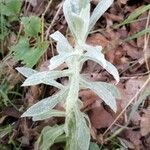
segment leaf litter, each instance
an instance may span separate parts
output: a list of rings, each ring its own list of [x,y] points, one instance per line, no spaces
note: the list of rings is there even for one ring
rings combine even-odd
[[[121,98],[117,100],[118,110],[116,114],[112,113],[109,107],[105,105],[97,95],[89,90],[81,90],[79,96],[83,103],[81,110],[87,113],[91,121],[91,128],[93,131],[93,141],[97,141],[99,145],[103,144],[97,137],[105,132],[105,131],[140,89],[148,77],[147,69],[145,63],[141,64],[138,63],[144,54],[143,50],[144,46],[144,37],[142,36],[130,41],[123,41],[128,37],[144,29],[146,24],[148,13],[146,12],[139,16],[136,21],[123,25],[118,28],[113,28],[114,25],[124,21],[131,13],[141,6],[148,5],[148,1],[146,0],[136,3],[131,0],[116,0],[112,6],[97,23],[92,35],[88,36],[87,43],[94,45],[102,45],[104,53],[107,59],[116,66],[121,74],[121,81],[117,86],[121,94]],[[6,107],[6,109],[1,108],[2,115],[3,119],[1,121],[2,126],[9,124],[15,129],[11,133],[13,143],[10,142],[12,146],[15,141],[15,146],[19,148],[18,142],[21,143],[21,147],[27,149],[33,149],[36,141],[43,127],[48,125],[64,123],[64,118],[53,118],[53,117],[42,122],[33,122],[29,119],[23,119],[19,117],[23,110],[37,102],[41,97],[43,98],[50,94],[57,92],[56,88],[52,88],[51,86],[39,85],[34,87],[18,89],[22,96],[15,96],[9,95],[10,99],[14,99],[17,109],[13,107]],[[124,147],[132,149],[142,149],[144,150],[149,148],[150,138],[150,118],[149,114],[150,112],[149,93],[138,106],[138,107],[131,119],[126,129],[118,134],[115,139],[119,139]],[[113,78],[108,73],[95,63],[91,61],[87,61],[84,65],[84,67],[82,71],[84,75],[95,81],[105,81],[109,83],[114,83]],[[6,59],[5,64],[6,68],[1,70],[3,74],[0,80],[3,85],[2,79],[6,76],[10,77],[8,81],[11,90],[16,88],[22,78],[18,73],[14,70],[15,66],[23,66],[19,61],[13,60],[7,61]],[[23,1],[22,10],[23,16],[32,16],[30,15],[41,16],[48,4],[47,0],[42,1],[36,0]],[[55,52],[55,44],[50,40],[49,47],[45,46],[41,55],[42,57],[36,66],[40,71],[48,69],[48,61]],[[61,10],[50,31],[52,33],[57,30],[61,30],[63,34],[67,36],[74,46],[74,43],[69,35],[62,11]],[[115,129],[126,125],[131,108],[137,103],[140,96],[135,99],[133,104],[126,110],[124,114],[113,127],[107,136],[111,134],[115,133]],[[52,3],[52,4],[45,16],[45,30],[48,28],[50,23],[53,19],[57,11],[60,1],[57,1]],[[24,62],[32,67],[37,63],[37,59],[32,64],[28,64],[28,58],[32,51],[34,57],[36,49],[33,50],[29,42],[28,45],[29,55],[25,54],[22,59],[19,54],[16,60],[24,60]],[[1,140],[3,144],[7,143],[9,149],[9,133],[7,134]],[[111,147],[106,141],[103,146],[109,149],[113,146],[118,148],[117,144],[112,143]],[[100,0],[92,0],[92,7],[94,8]],[[67,83],[67,78],[59,79],[59,83]],[[63,109],[63,106],[56,105],[56,109]],[[6,46],[6,53],[8,50],[10,45]],[[0,58],[1,64],[5,62]],[[62,70],[66,67],[63,63]],[[136,64],[137,65],[133,67],[132,64]],[[22,32],[20,36],[24,36]],[[20,47],[17,51],[21,51]],[[38,33],[34,36],[39,36]],[[11,36],[6,38],[11,39]],[[17,36],[13,38],[16,40]],[[150,89],[148,85],[146,88]],[[32,34],[27,36],[33,36]]]

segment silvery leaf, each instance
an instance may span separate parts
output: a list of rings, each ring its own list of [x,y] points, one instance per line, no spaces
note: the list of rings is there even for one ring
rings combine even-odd
[[[115,113],[117,110],[116,100],[115,98],[113,94],[115,93],[111,93],[110,90],[109,91],[107,87],[106,89],[106,84],[104,87],[102,83],[101,85],[101,82],[92,82],[82,78],[81,77],[80,82],[82,88],[90,89],[98,95]]]
[[[30,68],[24,67],[17,67],[16,70],[23,75],[23,76],[28,77],[36,73],[37,73],[37,71]]]
[[[120,79],[119,74],[117,69],[114,65],[107,61],[106,64],[107,64],[105,69],[114,77],[117,83],[118,83]]]
[[[39,115],[33,116],[32,120],[34,121],[38,121],[47,119],[53,117],[65,117],[65,113],[66,112],[57,110],[51,109],[53,110],[50,110]]]
[[[74,112],[75,110],[76,125],[76,127],[75,136],[78,144],[79,150],[88,150],[90,142],[90,131],[88,127],[85,119],[82,113],[79,109],[80,108],[75,108]]]
[[[60,52],[64,51],[68,52],[72,52],[73,50],[72,46],[70,45],[68,41],[64,36],[63,34],[58,31],[55,32],[49,36],[52,38],[56,41],[58,42],[57,47],[57,51]]]
[[[85,45],[83,46],[84,50],[88,51],[83,55],[83,60],[81,60],[81,61],[85,60],[83,61],[90,60],[94,61],[99,64],[105,68],[106,66],[106,60],[103,53],[101,52],[102,48],[103,47],[99,46],[94,47],[89,45]]]
[[[48,126],[44,127],[44,128],[42,131],[40,139],[41,137],[41,141],[38,147],[39,149],[40,150],[49,150],[52,145],[54,144],[56,139],[64,133],[63,125],[59,126],[56,126],[52,127]]]
[[[120,93],[115,85],[104,82],[99,82],[101,85],[109,91],[111,92],[111,93],[114,97],[120,99],[118,98],[122,98],[121,97]]]
[[[67,94],[68,89],[66,89],[68,88],[64,89],[57,93],[57,94],[47,98],[43,99],[32,106],[25,112],[23,114],[21,117],[31,117],[38,116],[51,110],[60,102],[65,99],[65,98]]]
[[[74,22],[73,18],[72,17],[72,10],[70,2],[70,0],[65,0],[64,4],[63,5],[63,10],[65,18],[68,24],[70,30],[74,37],[77,39],[76,34],[76,33],[73,22]]]
[[[72,53],[63,52],[61,53],[60,54],[55,56],[51,58],[50,62],[49,69],[52,70],[58,67],[65,62],[67,62],[68,58],[69,58],[75,55],[76,54]]]
[[[98,20],[110,6],[113,2],[113,0],[101,0],[96,7],[93,12],[90,19],[89,30],[90,31]]]
[[[30,86],[34,85],[41,84],[41,83],[53,86],[60,88],[64,87],[63,86],[63,85],[55,81],[55,79],[66,76],[70,75],[70,71],[66,70],[62,71],[48,71],[38,72],[28,77],[24,82],[22,86]]]

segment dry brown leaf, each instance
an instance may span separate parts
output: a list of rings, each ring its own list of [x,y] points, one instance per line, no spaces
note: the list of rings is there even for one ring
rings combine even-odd
[[[145,111],[144,109],[144,113],[141,118],[141,125],[140,123],[141,128],[141,132],[142,136],[146,136],[149,132],[150,134],[150,105]]]
[[[89,113],[89,117],[91,121],[92,126],[96,128],[97,129],[108,127],[114,120],[114,119],[111,115],[111,114],[106,111],[102,106],[98,106],[100,107],[94,107]]]
[[[101,45],[104,49],[109,43],[109,42],[102,34],[98,33],[94,34],[89,37],[88,36],[87,43],[92,45],[94,46],[99,45]]]

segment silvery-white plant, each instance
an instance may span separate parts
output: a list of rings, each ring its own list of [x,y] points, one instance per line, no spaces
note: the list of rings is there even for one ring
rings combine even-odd
[[[59,125],[52,127],[48,126],[44,128],[39,139],[39,143],[38,149],[42,150],[46,150],[50,148],[55,142],[62,141],[66,141],[65,150],[88,150],[90,142],[90,122],[87,115],[80,111],[83,105],[79,97],[79,89],[89,89],[96,93],[115,113],[117,109],[116,103],[116,99],[119,95],[117,90],[114,85],[103,82],[94,82],[87,79],[80,73],[84,62],[88,60],[94,61],[100,65],[110,73],[115,79],[118,84],[119,80],[119,76],[116,67],[106,60],[102,52],[102,48],[100,45],[96,46],[93,46],[86,44],[86,39],[89,33],[97,21],[113,2],[113,0],[101,0],[94,10],[90,16],[90,0],[65,0],[63,7],[63,11],[70,30],[72,34],[75,39],[75,45],[73,48],[69,43],[67,39],[58,31],[49,36],[57,42],[57,47],[58,55],[51,58],[49,67],[49,71],[38,72],[29,68],[22,67],[16,69],[23,75],[28,78],[24,81],[23,86],[30,86],[37,85],[42,83],[56,87],[61,90],[55,94],[47,98],[43,99],[32,106],[25,112],[23,113],[22,117],[32,117],[33,121],[37,121],[47,119],[51,117],[65,117],[65,122],[63,125]],[[70,77],[67,85],[60,84],[55,80],[62,77]],[[61,111],[56,109],[55,107],[59,102],[64,103],[65,111]],[[59,70],[58,67],[65,62],[68,68],[64,70]]]

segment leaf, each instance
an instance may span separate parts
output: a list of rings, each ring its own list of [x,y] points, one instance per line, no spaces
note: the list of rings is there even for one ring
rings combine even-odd
[[[104,82],[100,82],[101,85],[111,92],[114,97],[117,98],[121,98],[121,97],[120,93],[116,87],[117,86],[115,86],[112,84],[111,84]]]
[[[113,2],[113,0],[101,0],[96,7],[93,12],[90,19],[89,27],[89,31],[93,28],[95,24],[98,20],[110,6]]]
[[[106,66],[106,61],[104,56],[101,51],[103,49],[101,48],[103,47],[99,46],[94,47],[89,45],[85,45],[84,44],[83,49],[87,51],[83,56],[83,60],[80,61],[83,61],[90,60],[94,61],[99,64],[105,68]]]
[[[42,129],[41,138],[42,140],[40,141],[42,141],[39,146],[39,150],[49,150],[50,147],[54,144],[56,139],[61,135],[64,133],[64,126],[62,125],[60,126],[56,126],[52,127],[48,126],[44,127],[43,131]]]
[[[119,27],[130,23],[135,19],[146,11],[150,10],[150,4],[147,4],[149,5],[142,6],[137,9],[129,15],[127,19],[126,19],[121,23],[113,27],[115,28],[119,28]]]
[[[75,111],[76,127],[75,136],[78,144],[79,150],[88,150],[90,142],[90,131],[86,123],[86,122],[85,118],[84,118],[82,113],[80,112],[79,108],[76,108]]]
[[[36,73],[38,73],[38,72],[30,68],[24,67],[17,67],[16,70],[23,75],[23,76],[28,77]]]
[[[77,150],[88,150],[90,142],[90,132],[83,114],[80,111],[78,107],[77,109],[76,105],[73,109],[75,111],[70,113],[72,113],[69,121],[67,126],[69,131],[69,134],[67,139],[66,150],[72,150],[70,149]]]
[[[103,84],[104,86],[103,82],[101,85],[101,82],[92,82],[82,78],[80,78],[81,87],[83,88],[90,89],[98,95],[115,113],[117,110],[116,101],[114,96],[113,94],[115,93],[112,94],[110,90],[107,90],[111,87],[109,85],[107,88],[106,83],[104,87]]]
[[[42,83],[45,84],[58,87],[58,88],[62,88],[63,86],[63,85],[55,81],[55,79],[62,77],[68,76],[70,73],[70,71],[66,70],[62,71],[47,71],[39,72],[35,73],[27,78],[24,82],[22,86],[30,86],[40,84]]]
[[[100,150],[99,146],[97,144],[93,142],[91,142],[90,145],[89,150]]]
[[[38,43],[33,47],[30,47],[28,38],[23,37],[19,40],[18,44],[15,45],[10,48],[10,49],[13,53],[14,57],[17,61],[22,61],[22,65],[23,64],[27,67],[31,67],[31,68],[38,62],[40,58],[44,53],[47,49],[48,48],[48,44],[46,42]]]
[[[33,116],[32,120],[34,121],[38,121],[47,119],[53,117],[65,117],[65,112],[63,111],[56,110],[52,109],[54,110],[50,110],[39,115],[35,116]]]
[[[87,34],[89,24],[90,10],[90,5],[88,1],[85,3],[85,0],[83,3],[86,4],[85,6],[80,9],[80,4],[82,5],[81,1],[80,3],[78,2],[72,2],[69,0],[68,0],[64,2],[63,9],[65,17],[67,21],[69,27],[71,31],[77,42],[78,43],[82,44],[81,43],[85,42]]]
[[[117,83],[118,83],[120,79],[119,74],[117,69],[114,65],[107,61],[106,64],[106,68],[105,68],[115,79]]]
[[[65,99],[66,94],[68,90],[66,89],[68,88],[64,89],[57,93],[57,94],[50,97],[44,99],[38,102],[32,106],[25,112],[23,114],[21,117],[32,117],[37,116],[41,114],[45,113],[51,110],[60,102]]]
[[[150,114],[149,116],[150,112],[150,105],[148,108],[144,110],[144,114],[142,115],[140,124],[141,130],[141,135],[144,136],[148,135],[149,132],[150,134]]]
[[[56,32],[50,35],[50,37],[54,39],[54,40],[58,42],[57,46],[57,50],[59,53],[63,51],[70,52],[74,51],[73,50],[72,46],[70,45],[68,41],[64,36],[63,34],[62,34],[58,31],[56,31]]]
[[[63,5],[63,10],[65,18],[68,24],[70,30],[74,37],[77,39],[76,34],[76,33],[73,23],[74,22],[72,16],[72,11],[71,7],[70,0],[65,0],[64,4]]]
[[[39,17],[35,16],[30,16],[32,17],[23,17],[22,16],[21,21],[24,27],[25,34],[32,37],[37,37],[40,32],[41,34],[41,19]]]
[[[3,1],[3,3],[1,2],[0,6],[1,14],[4,15],[11,17],[10,16],[16,17],[16,15],[18,15],[21,9],[22,2],[20,1],[22,0],[5,0],[7,1]]]
[[[147,28],[134,34],[130,36],[126,39],[124,40],[127,41],[132,40],[136,38],[140,37],[146,34],[149,34],[150,32],[150,27],[148,28]]]
[[[56,68],[65,62],[67,62],[68,58],[69,58],[76,55],[76,54],[72,52],[73,53],[61,52],[60,54],[55,56],[51,58],[50,62],[49,69],[52,70]]]

